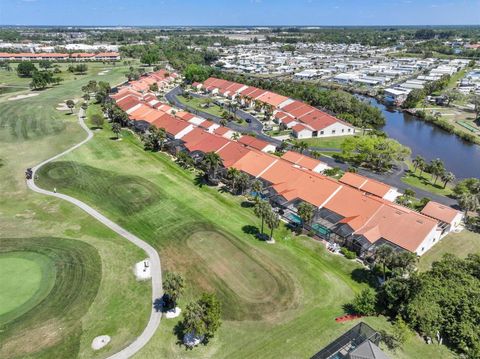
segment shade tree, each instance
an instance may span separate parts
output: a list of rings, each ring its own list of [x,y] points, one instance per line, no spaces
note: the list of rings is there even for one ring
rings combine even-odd
[[[167,310],[177,307],[177,302],[180,297],[183,293],[185,289],[185,280],[180,274],[172,272],[167,272],[163,280],[164,300],[165,306]]]

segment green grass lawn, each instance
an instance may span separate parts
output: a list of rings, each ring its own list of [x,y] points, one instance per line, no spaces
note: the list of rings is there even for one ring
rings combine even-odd
[[[0,95],[0,192],[0,248],[1,256],[17,253],[19,244],[29,245],[21,253],[37,258],[43,258],[47,250],[52,256],[46,261],[61,269],[61,277],[54,280],[51,288],[45,285],[29,301],[0,317],[0,357],[57,358],[101,358],[118,351],[137,337],[143,330],[148,320],[151,306],[151,289],[149,283],[136,281],[131,268],[135,263],[145,258],[145,253],[108,229],[69,203],[34,193],[26,188],[24,176],[25,168],[30,167],[60,152],[83,139],[86,135],[76,122],[76,116],[55,110],[58,104],[70,98],[79,98],[82,94],[80,88],[90,80],[105,81],[116,84],[124,81],[128,66],[119,65],[115,67],[98,63],[88,63],[89,73],[79,76],[65,74],[66,80],[59,85],[39,92],[39,96],[13,101],[7,99],[19,93]],[[92,338],[106,333],[112,337],[110,344],[101,351],[95,352],[91,349]],[[0,70],[0,84],[23,85],[26,79],[19,79],[14,71],[9,73]],[[113,68],[105,76],[97,75],[106,68]],[[20,282],[23,276],[19,274],[15,279]],[[2,279],[0,292],[4,290]],[[41,296],[50,300],[42,301]]]
[[[291,130],[273,130],[269,131],[266,131],[265,133],[270,136],[280,136],[289,135],[291,134]]]
[[[445,189],[440,178],[438,179],[436,184],[434,184],[434,178],[431,174],[424,172],[420,176],[420,170],[414,171],[414,167],[411,162],[407,162],[409,167],[409,171],[402,178],[403,182],[417,188],[425,190],[435,194],[441,195],[448,196],[452,194],[452,187],[448,183]]]
[[[480,234],[472,232],[464,229],[461,233],[452,233],[448,235],[424,255],[421,258],[419,264],[419,270],[425,270],[429,269],[432,263],[440,259],[444,254],[449,253],[454,254],[462,258],[466,257],[470,253],[480,253]]]
[[[205,107],[201,106],[203,105],[208,101],[204,98],[201,98],[193,97],[190,99],[188,99],[183,96],[177,96],[178,100],[183,104],[195,110],[202,111],[211,114],[215,116],[221,117],[223,112],[225,111],[223,108],[217,105],[212,103],[209,107]]]
[[[122,141],[112,141],[109,129],[95,132],[95,138],[85,146],[46,168],[40,173],[40,184],[46,188],[56,187],[58,191],[81,198],[157,248],[162,258],[162,269],[180,272],[186,277],[187,292],[180,302],[181,307],[204,291],[215,291],[221,300],[223,324],[216,336],[208,345],[188,351],[178,344],[174,329],[180,319],[163,321],[157,334],[136,357],[141,358],[165,357],[172,358],[225,357],[234,358],[257,357],[267,358],[280,357],[309,357],[356,323],[336,323],[334,318],[344,313],[343,305],[349,302],[357,292],[367,285],[362,282],[366,272],[356,263],[328,253],[323,245],[308,238],[295,236],[282,225],[274,234],[278,244],[270,245],[256,239],[254,234],[261,225],[252,210],[241,206],[242,199],[196,183],[194,173],[180,169],[166,154],[145,152],[141,143],[129,131],[122,131]],[[391,357],[398,358],[410,358],[415,352],[438,358],[452,357],[446,347],[428,346],[415,338]],[[364,318],[377,329],[391,328],[384,317]]]
[[[306,142],[310,147],[331,148],[333,148],[340,149],[345,139],[352,136],[336,136],[334,137],[317,138],[303,139],[302,141]]]
[[[0,293],[0,318],[5,318],[7,313],[11,316],[17,316],[9,314],[14,311],[22,312],[18,309],[22,307],[29,309],[39,302],[37,301],[45,297],[41,294],[49,292],[55,280],[55,269],[52,263],[44,256],[30,253],[12,252],[0,254],[0,281],[2,284],[2,290]],[[30,305],[25,304],[30,303]]]

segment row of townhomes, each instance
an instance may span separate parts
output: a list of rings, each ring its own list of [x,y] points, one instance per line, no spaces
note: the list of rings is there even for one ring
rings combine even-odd
[[[306,227],[323,239],[350,247],[363,256],[371,254],[378,245],[387,244],[399,250],[404,250],[422,255],[447,234],[460,228],[462,214],[454,209],[431,201],[420,213],[392,202],[400,194],[389,185],[352,173],[346,173],[339,181],[321,174],[327,166],[322,162],[299,153],[288,151],[280,157],[272,154],[276,147],[269,143],[251,136],[235,136],[232,130],[193,114],[173,108],[159,100],[155,94],[148,91],[138,91],[138,81],[134,81],[118,89],[111,97],[121,109],[127,113],[133,127],[147,129],[151,126],[165,129],[169,138],[166,147],[174,156],[182,151],[187,153],[196,161],[201,161],[206,153],[215,152],[222,158],[223,172],[233,167],[264,183],[262,197],[269,200],[282,219],[294,225],[302,223],[296,211],[300,203],[307,202],[316,208],[314,219]],[[173,81],[177,75],[160,70],[144,77],[140,81],[155,81],[161,84],[166,81]],[[274,106],[285,108],[290,104],[296,103],[276,94],[268,94],[266,98]],[[208,80],[202,85],[210,89],[215,80]],[[245,87],[239,84],[238,89]]]
[[[38,53],[29,52],[19,53],[7,53],[3,52],[5,53],[0,53],[0,61],[38,61],[42,60],[55,61],[117,61],[121,59],[119,52],[110,52],[88,53],[83,52],[71,53],[56,53],[52,52]]]
[[[206,92],[213,94],[219,94],[233,100],[237,100],[242,104],[246,104],[253,107],[258,101],[270,107],[275,118],[283,128],[292,130],[294,137],[301,139],[310,138],[352,135],[355,133],[355,128],[346,122],[328,114],[314,107],[299,101],[265,90],[250,86],[212,77],[208,79],[202,84],[194,82],[193,86]]]

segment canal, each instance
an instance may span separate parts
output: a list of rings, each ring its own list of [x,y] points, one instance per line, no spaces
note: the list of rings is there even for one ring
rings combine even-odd
[[[480,178],[480,146],[469,143],[429,123],[427,123],[411,115],[386,106],[375,99],[363,97],[367,100],[374,106],[380,109],[386,118],[386,124],[383,129],[390,137],[411,148],[413,157],[419,154],[427,160],[438,158],[444,161],[447,170],[451,171],[459,178],[475,177]]]

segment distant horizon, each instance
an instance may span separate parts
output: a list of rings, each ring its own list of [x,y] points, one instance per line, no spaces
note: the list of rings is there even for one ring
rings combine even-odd
[[[357,1],[353,0],[241,0],[232,3],[219,0],[145,0],[140,4],[131,0],[80,0],[72,1],[50,0],[2,0],[0,7],[0,25],[5,26],[50,26],[103,27],[242,27],[309,26],[319,27],[410,26],[473,26],[480,25],[480,0],[392,0],[388,1],[370,0]],[[76,25],[67,24],[67,20]]]
[[[38,24],[34,25],[24,24],[0,24],[0,28],[11,27],[53,28],[57,27],[62,28],[118,28],[149,28],[153,29],[160,28],[312,28],[310,27],[319,28],[381,28],[385,27],[400,28],[438,27],[480,27],[480,24],[423,24],[401,25],[382,24],[370,25],[296,25],[292,24],[252,25],[189,25],[185,24],[181,25],[128,25],[124,24],[114,25],[101,24],[97,25],[79,24]]]

